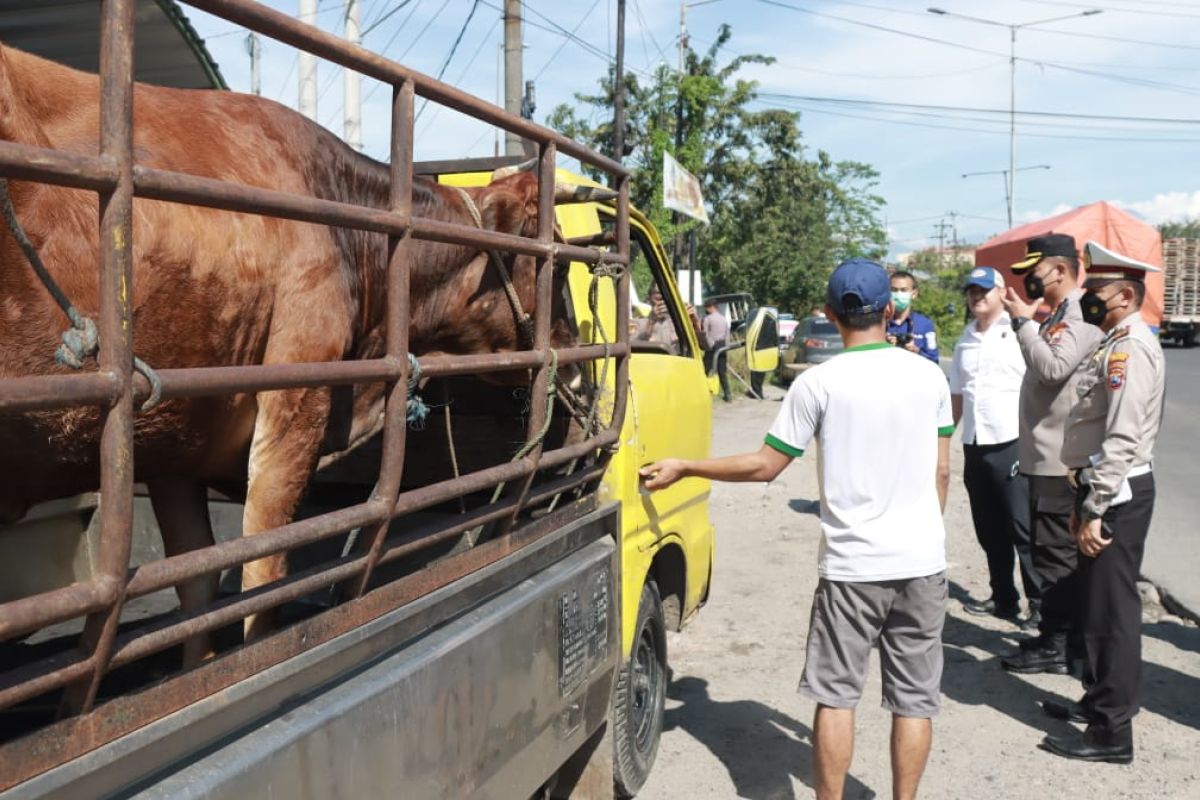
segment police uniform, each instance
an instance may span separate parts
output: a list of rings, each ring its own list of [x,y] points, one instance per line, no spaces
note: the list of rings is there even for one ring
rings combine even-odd
[[[1094,558],[1079,554],[1084,632],[1092,681],[1078,709],[1090,724],[1082,737],[1047,737],[1046,748],[1068,757],[1128,763],[1132,758],[1132,719],[1139,709],[1141,673],[1141,603],[1137,582],[1155,498],[1152,456],[1161,421],[1165,387],[1165,361],[1157,338],[1137,310],[1121,319],[1107,334],[1087,362],[1075,389],[1076,401],[1067,420],[1062,455],[1077,491],[1076,512],[1080,524],[1099,518],[1111,543]],[[1160,270],[1112,252],[1091,241],[1086,247],[1090,265],[1086,288],[1099,288],[1114,280],[1141,281],[1146,272]]]
[[[1078,548],[1069,524],[1075,494],[1067,479],[1068,469],[1061,457],[1065,421],[1072,405],[1083,362],[1093,353],[1103,335],[1099,328],[1084,322],[1080,308],[1081,289],[1073,289],[1036,329],[1029,319],[1015,318],[1012,324],[1027,366],[1020,392],[1020,421],[1018,443],[1019,470],[1029,482],[1033,566],[1041,582],[1042,596],[1038,638],[1026,640],[1018,651],[1001,661],[1006,670],[1025,673],[1036,672],[1068,673],[1067,644],[1069,636],[1082,648],[1079,613]],[[1078,257],[1074,238],[1064,234],[1050,234],[1028,240],[1026,258],[1012,266],[1014,273],[1036,275],[1036,267],[1043,259],[1058,256]],[[1034,294],[1026,276],[1026,294]]]

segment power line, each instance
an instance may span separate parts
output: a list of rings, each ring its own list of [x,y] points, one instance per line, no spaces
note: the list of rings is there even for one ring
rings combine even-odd
[[[1043,6],[1069,7],[1090,9],[1094,8],[1116,13],[1127,13],[1151,16],[1157,16],[1192,19],[1200,19],[1200,14],[1188,14],[1180,12],[1163,11],[1152,9],[1133,9],[1126,7],[1103,6],[1073,2],[1066,2],[1062,0],[1021,0],[1025,2]]]
[[[462,71],[454,81],[453,85],[460,86],[466,75],[486,45],[492,41],[492,36],[502,20],[500,17],[497,17],[480,42],[478,46],[464,67]],[[427,128],[432,125],[445,107],[439,104],[431,115],[426,124]],[[492,131],[489,130],[484,133],[485,136]],[[469,153],[473,146],[466,151]]]
[[[796,100],[854,105],[883,106],[897,108],[962,112],[995,114],[1007,116],[1011,110],[961,106],[905,103],[890,101],[832,97],[793,95],[781,93],[759,92],[759,97],[777,97]],[[1017,110],[1018,116],[1048,117],[1091,120],[1151,122],[1156,123],[1200,125],[1200,118],[1177,118],[1139,117],[1039,111]]]
[[[555,60],[561,52],[570,41],[570,39],[565,38],[559,46],[533,77],[535,82]],[[599,4],[600,0],[595,0],[591,6],[571,31],[570,34],[572,38],[592,14]]]
[[[895,124],[934,129],[1001,135],[1007,136],[1009,131],[919,122],[906,119],[886,118],[834,111],[802,104],[795,104],[790,107],[812,113],[869,121],[881,124]],[[1026,133],[1025,136],[1040,138],[1110,142],[1192,143],[1200,143],[1200,138],[1173,138],[1127,137],[1073,135],[1040,133]]]
[[[474,0],[467,16],[437,74],[436,80],[441,81],[459,46],[471,22],[480,3],[480,0]],[[428,103],[428,98],[424,98],[414,120],[414,125],[421,115]]]
[[[369,33],[375,29],[390,17],[404,8],[412,2],[412,0],[402,0],[391,9],[381,13],[378,17],[367,25],[360,35],[364,37]],[[411,11],[409,16],[411,19]]]
[[[967,51],[1008,58],[1008,54],[976,47],[958,42],[946,40],[913,32],[822,12],[777,0],[756,0],[760,3],[818,17],[842,22],[848,24],[902,36]],[[1015,60],[1069,72],[1091,76],[1144,87],[1195,95],[1200,94],[1200,88],[1168,83],[1075,67],[1060,63],[1042,60],[1036,60],[1018,56]]]

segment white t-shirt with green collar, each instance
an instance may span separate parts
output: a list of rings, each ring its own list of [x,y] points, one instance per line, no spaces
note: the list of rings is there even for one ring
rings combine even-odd
[[[851,347],[833,359],[806,370],[793,383],[766,438],[767,444],[787,455],[799,458],[815,436],[819,445],[818,464],[821,498],[822,539],[819,558],[819,574],[828,580],[858,582],[906,579],[935,574],[945,569],[945,532],[936,486],[938,438],[951,435],[954,429],[948,383],[939,366],[885,342]]]

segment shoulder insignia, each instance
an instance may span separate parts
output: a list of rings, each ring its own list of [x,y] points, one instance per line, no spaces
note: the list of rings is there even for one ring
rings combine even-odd
[[[1048,327],[1044,334],[1047,341],[1052,344],[1056,343],[1062,336],[1067,327],[1067,323],[1060,321]]]
[[[1110,338],[1110,341],[1116,341],[1128,337],[1130,333],[1130,326],[1123,326],[1114,330]]]
[[[1128,354],[1121,352],[1109,353],[1107,368],[1107,384],[1109,389],[1113,391],[1121,389],[1125,381]]]

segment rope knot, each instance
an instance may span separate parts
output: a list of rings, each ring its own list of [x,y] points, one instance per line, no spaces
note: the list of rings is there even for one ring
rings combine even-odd
[[[411,368],[408,383],[408,393],[406,405],[406,420],[411,430],[424,430],[426,421],[431,408],[416,391],[422,376],[422,371],[418,359],[413,353],[409,352],[407,356]]]

